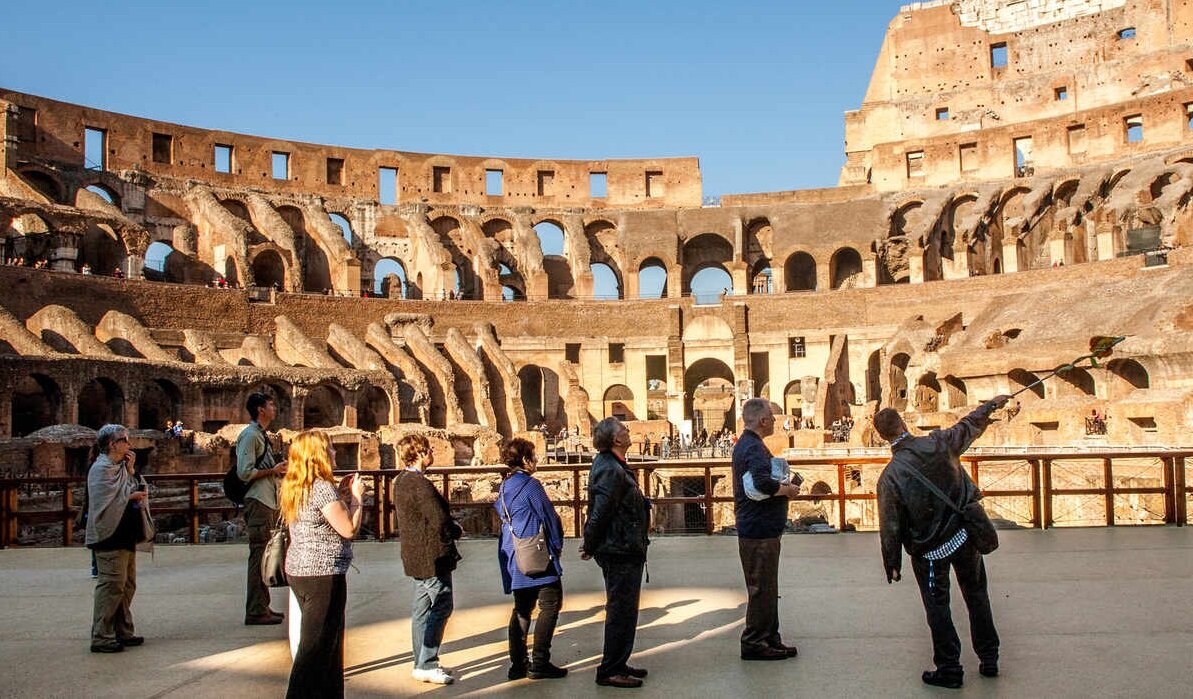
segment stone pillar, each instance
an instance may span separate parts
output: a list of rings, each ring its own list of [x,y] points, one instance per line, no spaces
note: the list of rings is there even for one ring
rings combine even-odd
[[[639,278],[636,271],[628,270],[622,270],[622,297],[627,300],[640,298]]]
[[[862,278],[861,283],[857,285],[858,287],[871,288],[877,286],[877,259],[872,257],[862,259]]]
[[[1072,264],[1072,256],[1069,247],[1072,241],[1063,238],[1048,240],[1050,261],[1053,265],[1062,264]]]
[[[772,260],[771,273],[771,288],[770,293],[775,294],[783,293],[786,291],[785,270],[784,265],[775,265],[776,260]]]
[[[182,403],[179,417],[184,424],[185,429],[201,430],[205,415],[202,389],[195,386],[186,386],[182,391]]]
[[[1002,246],[1002,269],[1004,273],[1013,273],[1021,270],[1018,252],[1018,240],[1013,237],[1008,240],[1004,239]]]
[[[344,408],[343,426],[351,428],[357,428],[358,422],[358,416],[357,405],[360,395],[360,391],[347,392]]]
[[[79,387],[73,384],[62,384],[61,388],[62,394],[61,410],[59,419],[62,424],[78,424],[79,417],[78,412],[78,397]]]
[[[732,291],[734,295],[743,296],[749,292],[748,266],[744,261],[736,260],[725,264],[730,274],[732,282]]]
[[[667,277],[666,281],[667,293],[668,298],[678,299],[682,297],[683,293],[683,269],[682,265],[677,264],[667,269]]]
[[[304,422],[305,400],[310,391],[307,387],[294,386],[291,404],[291,429],[298,431],[305,429]]]
[[[0,439],[8,439],[13,437],[12,389],[10,386],[6,386],[4,391],[0,396]]]
[[[124,393],[122,416],[122,424],[129,429],[162,429],[161,425],[139,425],[139,400],[141,392],[141,386],[129,386]]]
[[[1113,260],[1117,252],[1115,243],[1116,237],[1114,228],[1100,228],[1096,234],[1097,244],[1098,260]]]
[[[952,260],[942,260],[942,275],[945,280],[967,278],[969,275],[969,256],[968,247],[962,243],[959,249],[954,248]]]
[[[909,267],[910,282],[916,284],[924,282],[924,263],[923,250],[916,250],[916,254],[910,255],[908,259]]]

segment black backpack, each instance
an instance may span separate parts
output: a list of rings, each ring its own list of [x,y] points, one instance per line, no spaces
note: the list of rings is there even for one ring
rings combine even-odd
[[[239,506],[244,504],[245,497],[252,483],[243,481],[238,475],[238,464],[234,462],[225,474],[223,481],[223,488],[226,499]],[[262,461],[269,452],[268,445],[254,465],[254,470],[260,470]]]

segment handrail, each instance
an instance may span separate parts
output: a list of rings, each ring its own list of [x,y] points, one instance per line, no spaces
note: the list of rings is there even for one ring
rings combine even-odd
[[[1042,529],[1053,527],[1055,499],[1070,496],[1099,497],[1104,499],[1107,526],[1116,526],[1115,496],[1156,495],[1164,498],[1163,523],[1183,526],[1189,521],[1188,503],[1193,491],[1186,472],[1193,449],[1178,450],[1054,453],[964,455],[961,459],[989,502],[1005,498],[1028,498],[1031,504],[1030,526]],[[74,520],[78,510],[71,491],[85,482],[83,476],[0,478],[0,548],[18,545],[22,525],[62,525],[61,545],[70,546],[74,535]],[[731,522],[717,522],[715,506],[733,504],[732,491],[716,494],[718,480],[731,477],[731,465],[728,459],[680,459],[629,463],[645,494],[657,505],[700,505],[705,511],[705,534],[711,534]],[[826,501],[835,505],[837,529],[848,530],[847,504],[876,500],[874,488],[862,488],[859,468],[885,466],[887,459],[876,456],[845,456],[788,458],[793,468],[826,471],[828,492],[809,492],[813,484],[805,483],[806,491],[792,500],[812,502]],[[152,490],[158,490],[171,483],[182,483],[186,504],[156,503],[151,507],[155,517],[180,516],[186,518],[189,543],[198,541],[202,517],[216,513],[226,519],[238,509],[219,494],[205,499],[200,492],[200,484],[222,485],[223,473],[146,475]],[[391,483],[398,471],[355,471],[366,478],[373,494],[368,509],[375,539],[385,540],[395,537]],[[571,508],[571,532],[581,532],[588,502],[582,486],[591,463],[571,464],[547,463],[536,469],[541,476],[566,476],[571,496],[551,499],[556,506]],[[436,467],[427,473],[456,511],[490,511],[493,501],[452,501],[452,486],[462,478],[502,477],[507,469],[501,465]],[[1115,462],[1122,459],[1157,459],[1161,464],[1162,484],[1152,487],[1120,487],[1115,484]],[[1100,487],[1060,487],[1053,468],[1068,461],[1102,461],[1091,474],[1100,476]],[[996,482],[986,487],[984,476],[990,466],[1002,462],[1025,462],[1028,468],[1026,488],[998,488]],[[655,476],[661,473],[693,472],[703,480],[703,494],[677,495],[657,490]],[[29,493],[38,488],[51,506],[37,509],[21,508],[21,490]]]

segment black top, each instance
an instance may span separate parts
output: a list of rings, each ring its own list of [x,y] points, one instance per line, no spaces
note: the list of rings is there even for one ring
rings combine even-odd
[[[594,459],[588,482],[589,510],[583,533],[583,549],[593,556],[610,559],[645,560],[649,543],[650,507],[627,464],[610,450],[599,452]]]
[[[732,460],[736,523],[738,538],[757,539],[775,538],[782,535],[786,527],[789,497],[775,495],[780,485],[772,476],[771,462],[772,454],[758,434],[747,428],[742,434],[734,448]],[[755,488],[760,492],[772,496],[764,500],[756,501],[749,498],[743,489],[742,478],[746,472],[751,472]]]
[[[130,501],[127,505],[120,521],[114,533],[106,539],[91,545],[92,549],[98,551],[116,551],[121,550],[134,551],[143,534],[143,522],[141,512],[137,502]]]

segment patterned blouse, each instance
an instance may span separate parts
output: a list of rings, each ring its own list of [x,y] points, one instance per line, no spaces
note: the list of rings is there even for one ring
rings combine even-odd
[[[321,510],[326,504],[340,500],[336,487],[328,481],[318,480],[313,483],[306,506],[299,511],[297,519],[289,525],[290,541],[285,564],[285,571],[288,576],[308,577],[346,574],[353,557],[352,542],[340,536],[326,519]]]

